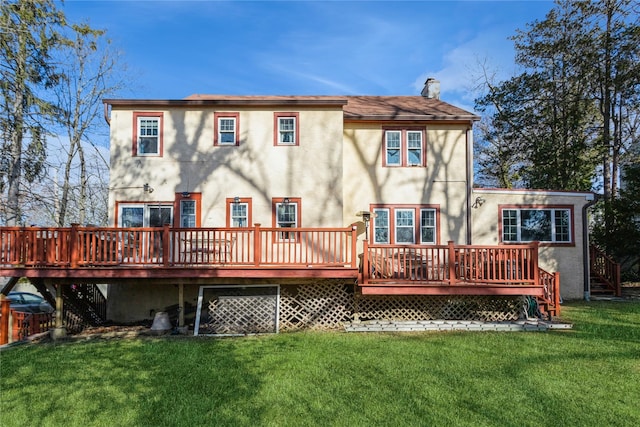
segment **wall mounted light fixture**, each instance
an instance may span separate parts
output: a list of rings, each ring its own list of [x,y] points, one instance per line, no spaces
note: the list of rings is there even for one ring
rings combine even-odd
[[[151,193],[155,190],[147,183],[146,182],[143,186],[143,191],[147,193]]]
[[[368,240],[368,230],[370,221],[372,217],[376,218],[376,214],[372,214],[371,212],[367,211],[360,211],[356,213],[356,216],[361,217],[362,217],[364,223],[365,229],[365,239]]]
[[[482,206],[485,202],[486,201],[483,197],[479,196],[475,198],[475,200],[473,204],[472,203],[472,208],[478,208]]]

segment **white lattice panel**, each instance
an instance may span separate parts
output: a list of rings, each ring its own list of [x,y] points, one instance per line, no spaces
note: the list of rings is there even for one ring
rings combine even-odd
[[[354,318],[362,320],[384,320],[397,321],[420,320],[464,320],[499,321],[516,320],[522,316],[523,310],[523,302],[522,297],[468,296],[372,296],[356,295]]]
[[[220,296],[209,302],[207,309],[209,318],[206,323],[200,325],[200,334],[238,334],[261,333],[271,333],[276,332],[276,321],[277,299],[274,295],[236,295],[234,296]]]
[[[321,282],[321,283],[298,285],[297,288],[284,286],[281,290],[280,309],[280,330],[313,329],[331,329],[341,327],[343,323],[352,319],[353,309],[353,295],[348,286],[341,282]]]

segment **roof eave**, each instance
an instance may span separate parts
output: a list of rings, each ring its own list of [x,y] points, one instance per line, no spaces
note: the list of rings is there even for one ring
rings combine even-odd
[[[334,99],[313,99],[309,100],[297,99],[268,100],[262,99],[192,99],[170,100],[125,99],[104,99],[103,103],[113,106],[122,107],[181,107],[204,106],[241,106],[245,105],[256,106],[284,106],[288,105],[305,106],[316,106],[339,107],[343,106],[347,104],[347,100],[343,98],[336,98]]]
[[[481,117],[474,115],[349,115],[345,114],[345,120],[362,121],[479,121]]]

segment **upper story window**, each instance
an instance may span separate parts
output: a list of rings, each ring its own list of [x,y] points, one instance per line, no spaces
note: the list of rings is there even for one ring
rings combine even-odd
[[[251,198],[245,198],[235,197],[226,199],[227,207],[227,227],[249,227],[251,223]]]
[[[372,221],[373,233],[373,243],[378,244],[436,244],[439,239],[437,227],[438,215],[438,208],[431,206],[419,206],[382,206],[373,208],[374,216]]]
[[[275,145],[281,145],[294,146],[299,145],[299,113],[274,113],[275,141]]]
[[[239,145],[239,113],[214,113],[214,145],[222,145],[235,146]]]
[[[384,139],[383,144],[384,154],[383,161],[385,166],[426,166],[426,160],[424,138],[424,129],[386,129],[384,132]]]
[[[537,241],[549,243],[558,243],[573,244],[572,227],[572,210],[570,207],[552,208],[524,207],[518,208],[501,208],[502,242],[528,242]]]
[[[133,150],[133,156],[162,156],[163,144],[162,138],[163,114],[155,112],[134,112]]]

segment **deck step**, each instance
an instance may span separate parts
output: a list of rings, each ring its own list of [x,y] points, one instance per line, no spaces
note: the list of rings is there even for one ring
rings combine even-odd
[[[615,295],[615,290],[608,286],[607,284],[600,281],[594,278],[591,279],[590,290],[591,294],[606,295]]]

